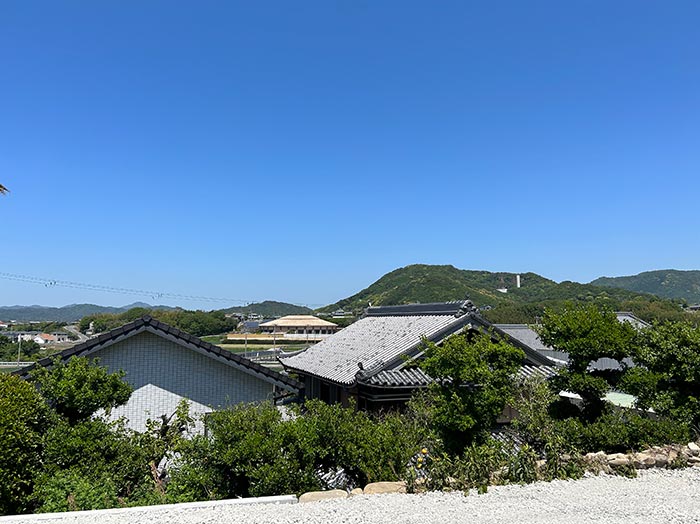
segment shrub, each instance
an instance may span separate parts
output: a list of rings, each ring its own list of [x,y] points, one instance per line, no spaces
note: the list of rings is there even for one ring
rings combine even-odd
[[[56,412],[63,416],[72,424],[88,419],[99,409],[109,410],[127,402],[132,392],[131,386],[122,380],[124,372],[109,373],[107,368],[99,366],[97,361],[85,358],[72,357],[66,363],[57,358],[50,367],[40,366],[31,372],[31,377],[51,406]]]
[[[119,500],[116,495],[116,488],[109,477],[103,477],[90,479],[73,470],[67,470],[44,476],[37,484],[37,488],[34,497],[41,501],[37,511],[38,513],[106,509],[119,506]]]
[[[433,395],[433,422],[449,453],[460,454],[466,445],[484,440],[511,397],[513,388],[513,379],[524,357],[523,352],[502,341],[493,342],[489,335],[476,335],[472,337],[457,335],[449,338],[440,346],[426,341],[425,359],[420,366],[435,380],[429,389]]]
[[[41,467],[41,436],[51,421],[48,407],[34,387],[16,376],[1,374],[0,379],[0,514],[11,514],[24,512],[30,509],[28,498]]]
[[[632,411],[619,410],[606,414],[593,423],[585,424],[573,417],[557,423],[566,440],[583,453],[601,451],[608,453],[623,452],[642,449],[650,446],[684,442],[689,440],[689,430],[687,425],[668,419],[656,420],[642,416]]]

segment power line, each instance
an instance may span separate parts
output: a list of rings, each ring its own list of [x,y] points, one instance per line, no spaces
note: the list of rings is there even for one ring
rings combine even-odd
[[[243,305],[249,305],[255,301],[220,297],[213,297],[190,295],[148,290],[116,287],[85,283],[53,279],[10,273],[0,272],[0,279],[30,283],[44,286],[48,288],[55,287],[61,287],[103,292],[115,294],[146,296],[153,298],[155,300],[165,298],[190,301],[201,301],[216,302],[239,303]]]

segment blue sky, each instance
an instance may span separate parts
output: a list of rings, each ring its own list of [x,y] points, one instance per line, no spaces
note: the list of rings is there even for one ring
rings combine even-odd
[[[582,281],[661,268],[699,269],[700,67],[699,3],[695,2],[583,1],[421,2],[403,1],[123,2],[22,2],[0,2],[0,182],[12,191],[0,200],[3,243],[0,272],[168,293],[249,300],[272,299],[317,305],[330,303],[362,289],[388,271],[412,263],[449,264],[466,269],[539,273],[553,279]],[[149,298],[0,280],[0,305],[90,302],[119,305]],[[197,301],[159,300],[192,308],[222,307],[228,304]]]

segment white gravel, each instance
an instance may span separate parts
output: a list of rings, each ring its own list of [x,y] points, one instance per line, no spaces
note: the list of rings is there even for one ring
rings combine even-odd
[[[112,512],[93,512],[23,518],[9,517],[13,522],[43,522],[62,524],[172,523],[177,524],[211,523],[289,524],[296,523],[384,523],[388,524],[471,523],[564,523],[568,524],[587,523],[664,523],[700,523],[700,467],[681,470],[658,470],[642,471],[637,479],[607,476],[589,477],[576,481],[558,481],[520,486],[516,485],[493,487],[484,495],[453,493],[432,493],[416,495],[377,495],[293,505],[256,505],[179,509],[154,507],[132,510],[127,513]]]

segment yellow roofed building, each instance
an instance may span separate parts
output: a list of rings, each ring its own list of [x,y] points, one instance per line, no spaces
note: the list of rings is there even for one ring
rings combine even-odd
[[[260,324],[260,331],[264,333],[279,335],[285,338],[298,338],[300,339],[311,338],[315,339],[324,338],[331,335],[340,329],[338,325],[311,315],[289,315],[277,319]]]

